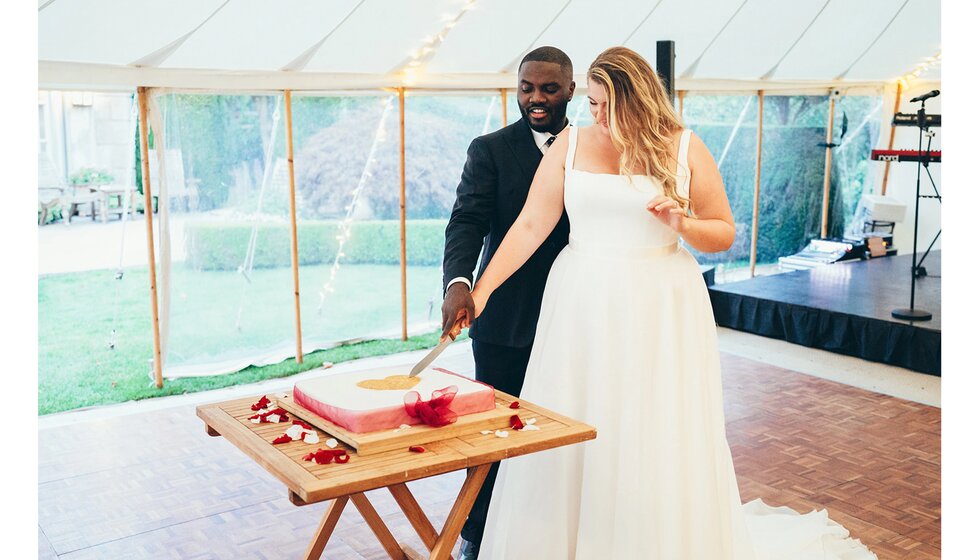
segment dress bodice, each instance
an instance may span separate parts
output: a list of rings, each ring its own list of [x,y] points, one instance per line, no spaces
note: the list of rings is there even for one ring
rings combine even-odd
[[[578,127],[571,127],[565,167],[564,202],[570,222],[570,243],[600,247],[605,246],[651,248],[672,245],[678,241],[678,235],[649,212],[646,208],[651,199],[663,193],[663,184],[651,176],[631,176],[588,172],[574,168]],[[687,167],[687,153],[691,130],[685,130],[681,137],[678,158],[678,192],[683,196],[688,196],[691,175]]]

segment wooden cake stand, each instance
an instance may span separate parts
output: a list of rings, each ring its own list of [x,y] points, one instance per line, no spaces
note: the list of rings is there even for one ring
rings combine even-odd
[[[451,560],[450,554],[492,463],[509,458],[590,440],[596,437],[595,428],[496,390],[497,405],[518,414],[524,423],[535,417],[538,430],[519,431],[507,429],[508,437],[497,437],[494,433],[481,434],[478,427],[466,434],[454,429],[446,430],[446,438],[427,442],[423,453],[410,452],[407,447],[362,456],[348,446],[349,463],[320,465],[303,460],[304,455],[319,448],[325,448],[324,439],[337,436],[316,429],[321,441],[320,445],[311,445],[298,441],[277,445],[270,443],[290,426],[292,422],[253,424],[248,418],[254,414],[250,407],[260,396],[199,406],[196,413],[205,423],[207,433],[212,436],[223,436],[287,486],[291,503],[300,506],[332,499],[303,557],[311,560],[320,557],[348,501],[353,503],[392,559],[416,560],[426,558],[406,545],[398,543],[364,493],[379,488],[388,489],[429,551],[429,560]],[[437,532],[406,485],[408,482],[462,469],[470,469],[441,531]],[[520,401],[520,409],[509,410],[513,401]],[[399,437],[398,432],[391,430],[392,437]]]

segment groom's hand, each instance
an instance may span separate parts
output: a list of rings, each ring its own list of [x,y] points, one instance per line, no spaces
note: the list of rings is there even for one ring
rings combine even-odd
[[[462,327],[469,327],[475,315],[474,301],[468,288],[462,281],[450,285],[445,297],[442,308],[443,330],[441,340],[449,337],[455,340],[458,331],[454,331],[454,325],[460,320]]]

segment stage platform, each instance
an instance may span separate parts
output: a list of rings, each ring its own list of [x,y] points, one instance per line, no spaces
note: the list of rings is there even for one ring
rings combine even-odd
[[[941,252],[933,250],[923,264],[929,275],[917,279],[915,307],[932,313],[932,320],[917,322],[902,321],[891,318],[892,309],[909,307],[912,255],[903,255],[837,263],[808,270],[794,271],[708,287],[716,321],[721,326],[824,350],[897,366],[938,376],[941,372],[941,300],[940,296]]]

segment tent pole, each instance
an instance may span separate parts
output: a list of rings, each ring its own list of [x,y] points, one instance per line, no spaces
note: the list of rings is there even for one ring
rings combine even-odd
[[[405,88],[401,87],[399,91],[399,111],[400,115],[399,122],[400,146],[400,250],[401,272],[402,320],[402,340],[407,341],[407,272],[406,229],[406,171],[405,148]]]
[[[884,166],[881,195],[885,196],[887,192],[887,188],[890,166],[891,161],[885,161]],[[898,82],[896,88],[895,102],[894,104],[893,115],[899,112],[900,105],[900,101],[903,88],[901,82]],[[893,148],[896,131],[896,127],[893,123],[890,130],[888,146],[888,150],[892,150]]]
[[[286,122],[285,128],[286,132],[286,142],[289,179],[290,223],[291,247],[291,255],[293,278],[296,336],[296,363],[303,364],[300,300],[298,265],[298,247],[294,160],[293,149],[291,90],[285,90],[284,95]]]
[[[761,159],[763,124],[763,108],[764,94],[763,90],[758,90],[757,94],[758,98],[758,109],[757,142],[755,173],[753,201],[752,228],[750,252],[750,276],[755,277],[755,268],[757,257],[757,253],[759,222],[759,207],[761,187]]]
[[[140,147],[146,229],[151,303],[152,328],[153,336],[153,356],[155,384],[158,389],[163,387],[160,332],[157,293],[155,257],[152,219],[153,207],[150,178],[147,114],[148,105],[147,94],[147,88],[142,86],[137,88],[139,108],[140,136]],[[167,201],[160,201],[162,205]]]
[[[829,206],[831,176],[832,170],[832,142],[836,96],[833,91],[831,94],[826,137],[825,160],[822,203],[821,224],[821,238],[827,238],[828,234]]]
[[[500,91],[501,95],[502,113],[502,127],[506,127],[508,123],[507,114],[507,92],[506,88],[501,88]]]
[[[685,89],[677,91],[678,101],[678,115],[682,120],[683,116],[684,104],[684,98],[686,93]]]

